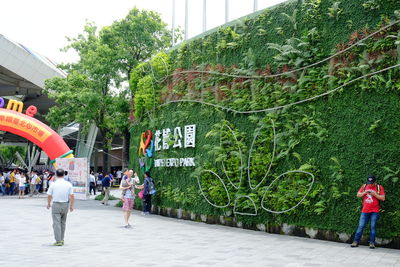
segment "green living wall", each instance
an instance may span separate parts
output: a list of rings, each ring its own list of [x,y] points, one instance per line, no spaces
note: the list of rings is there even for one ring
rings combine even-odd
[[[352,234],[356,226],[361,204],[354,196],[369,174],[375,174],[386,190],[387,200],[383,203],[378,236],[386,238],[398,238],[400,231],[399,166],[400,150],[400,80],[399,61],[400,47],[399,18],[400,2],[388,0],[363,0],[341,1],[305,0],[288,2],[237,21],[182,44],[168,52],[155,55],[152,61],[140,64],[131,74],[131,88],[135,96],[135,122],[131,129],[131,165],[139,172],[138,152],[141,132],[170,128],[173,134],[175,127],[196,124],[196,147],[156,151],[152,158],[145,159],[149,170],[153,159],[195,157],[196,167],[151,167],[158,190],[153,202],[156,206],[183,209],[199,214],[232,216],[247,226],[262,224],[270,226],[286,224]],[[170,146],[175,143],[171,135]]]

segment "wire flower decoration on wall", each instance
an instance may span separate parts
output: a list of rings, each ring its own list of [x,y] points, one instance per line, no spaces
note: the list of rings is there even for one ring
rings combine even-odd
[[[306,198],[309,194],[315,181],[315,177],[313,173],[301,170],[290,170],[292,171],[287,171],[277,176],[266,188],[261,201],[261,208],[268,212],[278,214],[289,212],[298,207]],[[274,210],[267,208],[264,204],[267,193],[272,186],[278,182],[278,180],[287,175],[293,173],[300,173],[311,177],[311,181],[308,185],[308,189],[304,196],[297,203],[291,207],[283,210]],[[232,202],[228,189],[223,179],[215,171],[208,169],[203,169],[197,177],[197,182],[201,193],[205,200],[212,206],[218,208],[227,208]],[[210,173],[216,177],[222,185],[226,195],[227,203],[224,205],[219,205],[210,201],[206,195],[200,179],[201,174],[205,172]],[[255,142],[264,126],[261,127],[255,132],[250,150],[249,152],[247,166],[248,169],[247,174],[247,185],[250,190],[253,191],[260,187],[264,183],[270,172],[275,157],[276,149],[276,129],[273,119],[271,123],[273,135],[273,147],[271,160],[268,164],[268,168],[263,177],[255,186],[252,185],[251,180],[250,169],[253,150]],[[257,216],[259,208],[257,205],[255,200],[248,194],[238,194],[235,198],[233,208],[233,213],[236,215],[253,216]],[[240,173],[238,183],[235,184],[230,176],[223,162],[221,163],[222,167],[222,172],[225,176],[229,184],[231,184],[234,189],[238,190],[241,184],[243,177],[243,170],[245,166],[243,159],[243,154],[237,137],[233,129],[229,125],[224,125],[220,128],[226,127],[232,136],[236,146],[238,147],[240,161],[241,163],[237,172]],[[254,209],[254,213],[238,211],[238,204],[240,199],[245,199],[251,202],[251,204]],[[222,141],[220,135],[220,146],[222,146]]]

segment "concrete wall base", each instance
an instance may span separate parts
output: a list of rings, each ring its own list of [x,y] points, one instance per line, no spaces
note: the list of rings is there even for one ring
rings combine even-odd
[[[228,216],[196,214],[192,212],[181,209],[165,208],[152,206],[152,212],[159,215],[174,218],[199,222],[210,224],[216,224],[246,229],[259,231],[276,234],[281,234],[330,241],[338,242],[350,244],[354,238],[354,234],[343,233],[339,233],[329,230],[317,229],[286,224],[278,225],[259,224],[253,225],[244,224],[243,222],[237,221],[235,217]],[[400,237],[389,239],[377,238],[376,241],[377,246],[389,248],[400,249]],[[360,243],[364,246],[368,244],[367,240],[368,236],[364,236]]]

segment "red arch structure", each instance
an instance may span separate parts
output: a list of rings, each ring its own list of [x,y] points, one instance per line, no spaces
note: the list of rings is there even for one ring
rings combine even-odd
[[[46,125],[38,120],[32,117],[16,111],[0,108],[0,131],[6,131],[22,137],[32,142],[41,148],[48,156],[54,165],[56,158],[73,158],[73,152],[64,141],[62,137],[57,134],[56,132]]]

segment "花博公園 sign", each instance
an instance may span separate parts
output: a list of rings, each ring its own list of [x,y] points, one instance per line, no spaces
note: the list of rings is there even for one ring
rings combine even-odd
[[[149,170],[153,165],[153,161],[154,159],[154,167],[195,167],[195,157],[175,158],[167,158],[153,159],[153,153],[160,151],[166,151],[172,149],[178,149],[195,148],[196,142],[196,125],[192,124],[193,125],[187,125],[183,127],[178,126],[172,129],[170,128],[159,129],[155,131],[154,140],[152,131],[148,130],[142,133],[140,137],[139,152],[139,164],[142,169]]]

